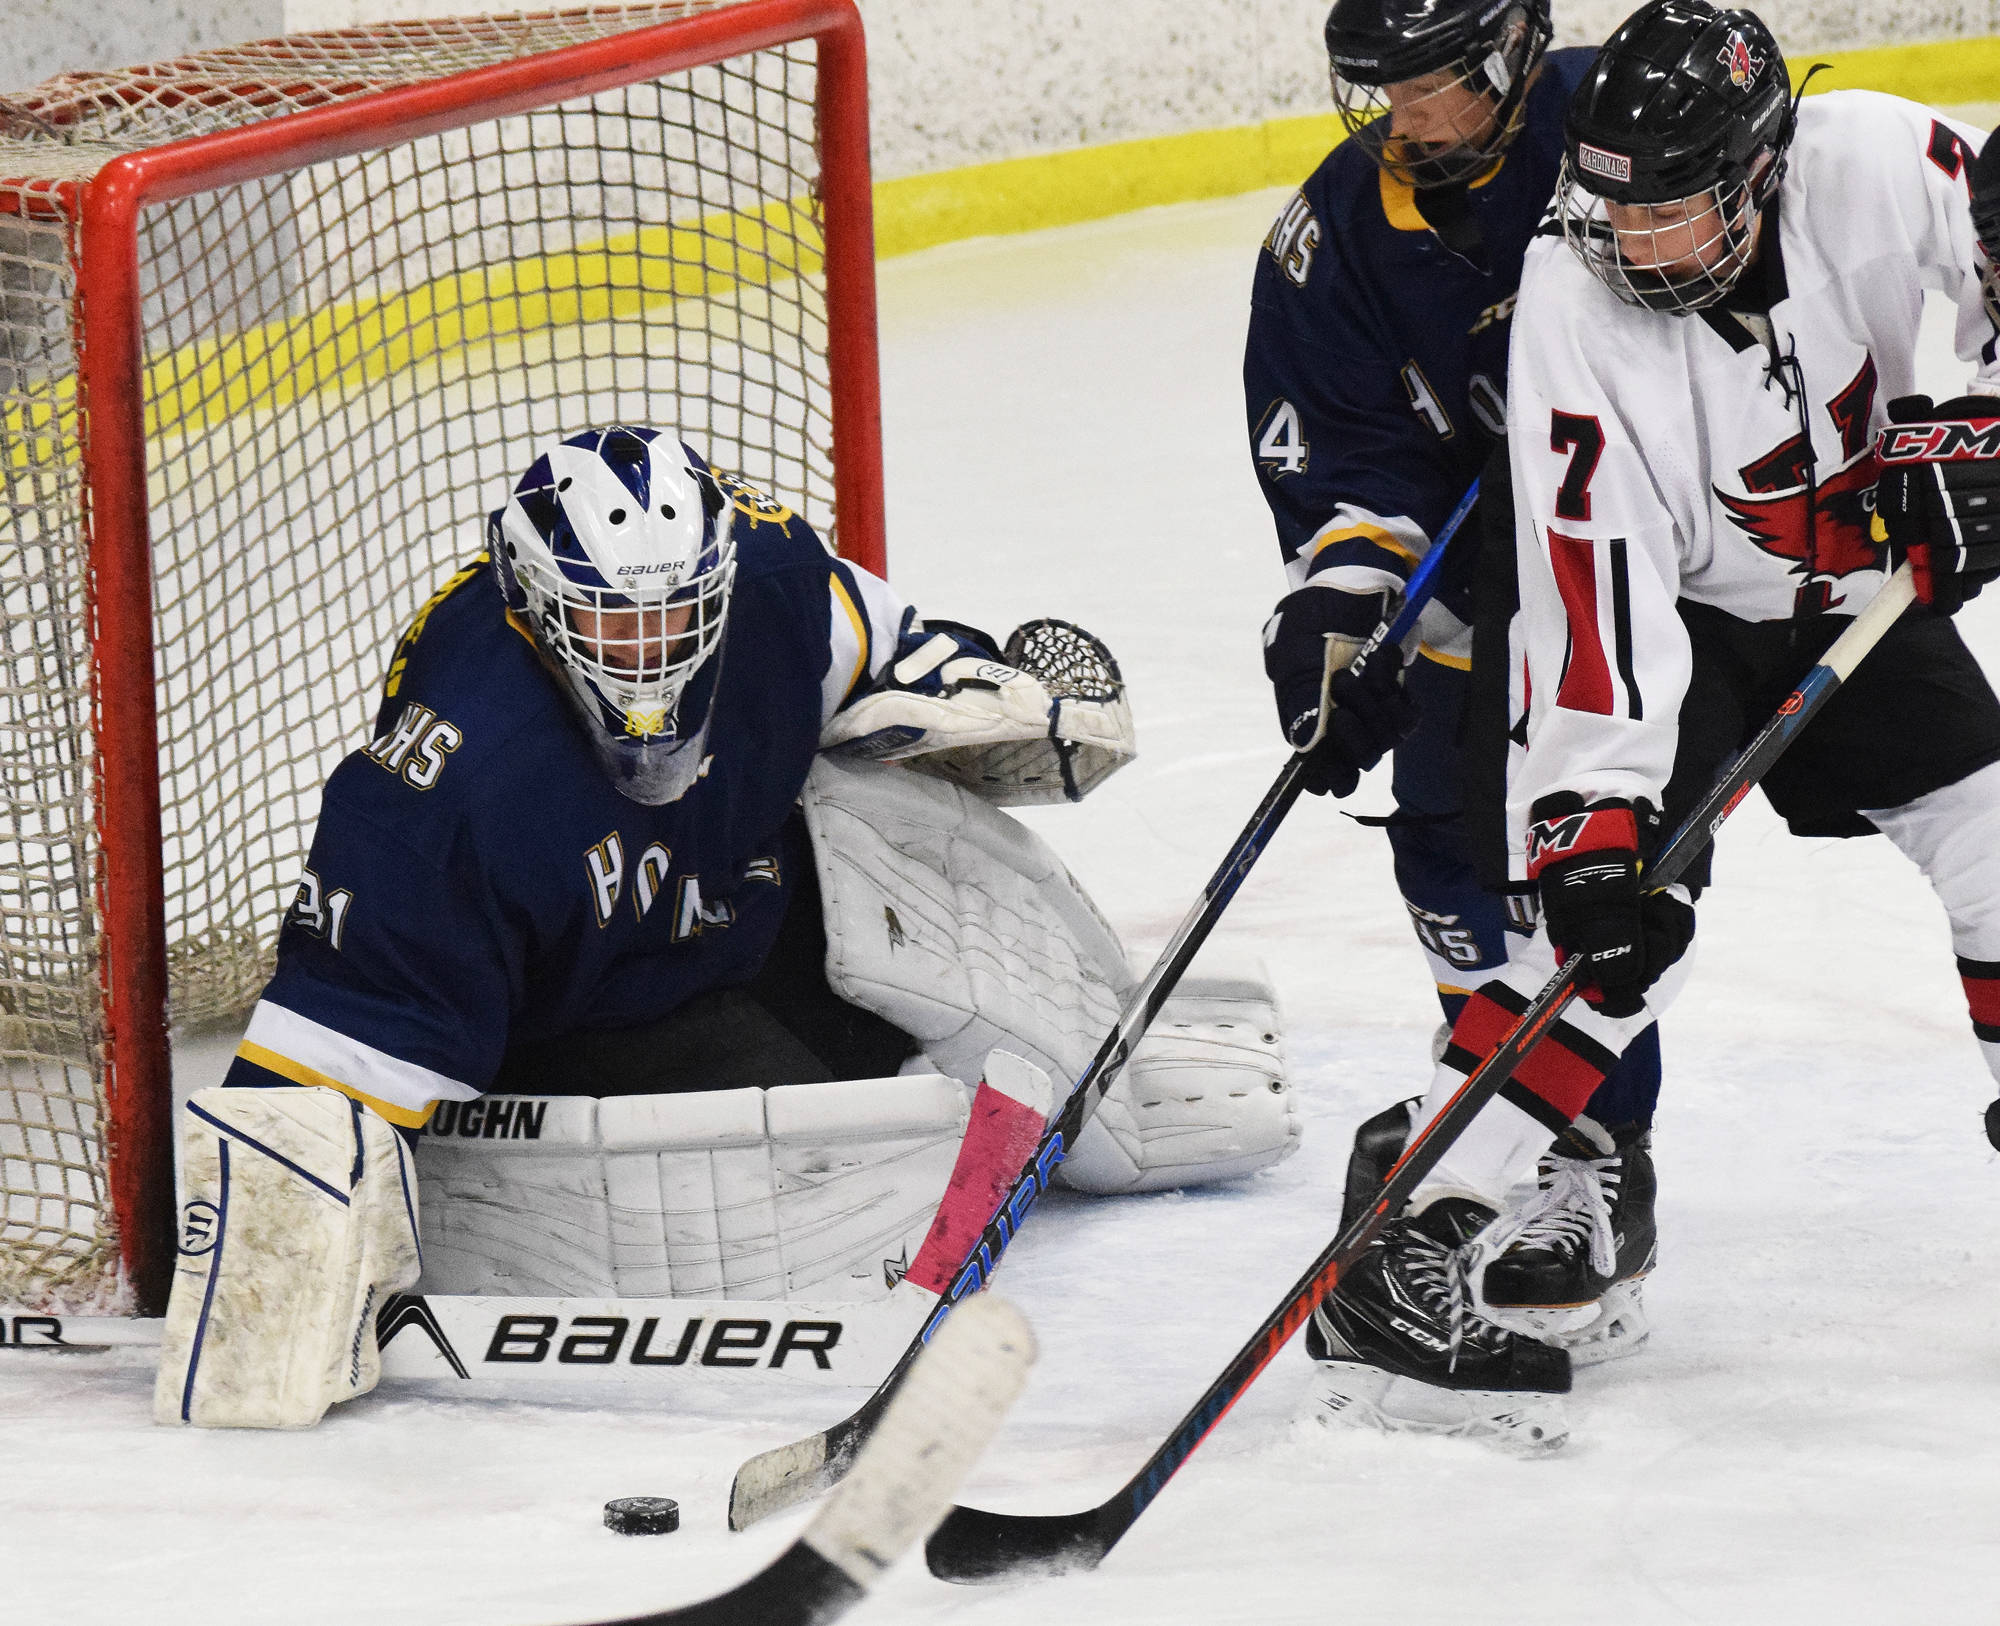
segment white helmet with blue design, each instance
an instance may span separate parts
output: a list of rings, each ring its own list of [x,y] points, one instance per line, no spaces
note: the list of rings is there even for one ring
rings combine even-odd
[[[542,450],[488,526],[495,573],[509,606],[529,623],[542,650],[553,661],[602,765],[622,794],[649,806],[676,801],[698,778],[717,681],[735,563],[730,502],[705,460],[668,431],[620,425],[573,436]]]

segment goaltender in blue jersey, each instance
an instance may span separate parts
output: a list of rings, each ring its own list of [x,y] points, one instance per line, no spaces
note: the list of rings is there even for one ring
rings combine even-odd
[[[700,999],[750,984],[764,965],[810,862],[795,805],[824,731],[840,710],[874,689],[893,660],[935,637],[879,578],[830,554],[801,516],[725,477],[733,552],[726,645],[715,648],[712,703],[696,736],[673,754],[677,795],[650,804],[618,788],[623,759],[574,722],[575,689],[551,668],[524,610],[510,607],[487,553],[471,561],[425,606],[395,649],[373,738],[330,776],[304,879],[281,932],[278,968],[255,1011],[228,1083],[332,1083],[398,1124],[420,1124],[437,1101],[470,1099],[567,1037],[647,1028]],[[834,1076],[799,1057],[783,1030],[743,1048],[743,1011],[731,1007],[737,1051],[728,1077],[695,1068],[691,1084],[790,1083]],[[949,660],[998,661],[968,633],[950,629],[930,677]],[[560,1093],[575,1086],[553,1062],[518,1083],[523,1093]],[[593,1093],[661,1086],[647,1071],[593,1080]],[[910,1045],[869,1070],[894,1072]]]
[[[202,1426],[306,1427],[377,1381],[376,1310],[419,1277],[418,1208],[432,1205],[427,1291],[617,1295],[888,1291],[964,1158],[982,1158],[968,1189],[1007,1179],[1041,1135],[1055,1071],[1075,1076],[1133,984],[1122,945],[1057,857],[998,807],[1077,799],[1134,754],[1129,707],[1110,652],[1068,622],[1028,622],[1001,646],[968,626],[920,619],[880,578],[831,555],[802,517],[724,474],[668,431],[614,427],[545,447],[489,522],[487,549],[441,586],[394,648],[372,737],[330,776],[305,876],[282,924],[277,964],[223,1086],[194,1093],[180,1118],[183,1234],[154,1394],[158,1421]],[[1130,1067],[1172,1079],[1141,1102],[1110,1091],[1068,1155],[1070,1183],[1109,1192],[1237,1177],[1287,1155],[1297,1138],[1266,990],[1227,988],[1215,1020],[1171,1022]],[[438,1106],[489,1094],[538,1097],[535,1148],[480,1140],[477,1178],[416,1183],[411,1144]],[[635,1156],[653,1170],[651,1195],[629,1184]],[[688,1150],[703,1173],[674,1186]]]

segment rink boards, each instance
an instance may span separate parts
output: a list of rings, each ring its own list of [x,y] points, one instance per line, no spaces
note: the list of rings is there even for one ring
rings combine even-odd
[[[872,1388],[914,1337],[935,1297],[900,1287],[878,1302],[834,1305],[777,1301],[507,1298],[417,1294],[392,1297],[378,1319],[385,1382],[461,1381],[668,1384],[694,1377],[763,1386],[796,1382]],[[158,1348],[163,1322],[148,1318],[63,1316],[0,1304],[0,1358],[35,1355],[110,1356]]]

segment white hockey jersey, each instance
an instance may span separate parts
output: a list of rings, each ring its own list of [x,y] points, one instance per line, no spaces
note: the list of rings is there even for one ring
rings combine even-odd
[[[1750,622],[1782,619],[1814,606],[1854,615],[1884,582],[1881,547],[1869,538],[1877,467],[1872,448],[1889,400],[1915,390],[1915,349],[1925,288],[1939,288],[1958,305],[1957,354],[1980,365],[1973,387],[2000,393],[1994,326],[1983,305],[1966,177],[1982,134],[1899,98],[1853,90],[1804,101],[1776,201],[1778,256],[1769,268],[1769,324],[1727,315],[1658,313],[1625,305],[1582,264],[1560,236],[1540,236],[1527,253],[1509,360],[1509,431],[1521,604],[1513,629],[1513,718],[1526,714],[1525,747],[1513,752],[1507,818],[1517,868],[1529,807],[1552,791],[1661,801],[1676,751],[1678,711],[1691,672],[1688,639],[1674,605],[1681,596]]]

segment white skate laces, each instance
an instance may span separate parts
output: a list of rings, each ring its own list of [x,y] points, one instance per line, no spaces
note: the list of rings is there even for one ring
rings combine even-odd
[[[1617,1241],[1611,1207],[1623,1178],[1622,1158],[1615,1153],[1601,1158],[1583,1159],[1547,1155],[1542,1159],[1538,1193],[1514,1215],[1498,1222],[1490,1249],[1494,1256],[1516,1249],[1546,1249],[1566,1256],[1586,1248],[1592,1270],[1602,1278],[1616,1274]]]
[[[1447,1329],[1448,1346],[1447,1369],[1456,1373],[1461,1349],[1469,1342],[1493,1342],[1505,1329],[1485,1315],[1475,1301],[1477,1269],[1489,1255],[1479,1238],[1456,1246],[1447,1245],[1412,1227],[1406,1233],[1407,1254],[1401,1271],[1408,1289]]]
[[[1600,1155],[1577,1157],[1553,1150],[1540,1159],[1537,1190],[1517,1208],[1504,1214],[1476,1241],[1484,1256],[1470,1267],[1475,1313],[1512,1332],[1555,1344],[1567,1350],[1576,1365],[1588,1365],[1631,1352],[1646,1340],[1649,1330],[1639,1283],[1651,1262],[1626,1278],[1619,1277],[1618,1258],[1622,1243],[1614,1210],[1624,1191],[1629,1164],[1607,1134],[1587,1119],[1579,1118],[1568,1146],[1581,1137]],[[1547,1305],[1493,1304],[1486,1294],[1486,1264],[1519,1253],[1542,1253],[1560,1260],[1586,1259],[1593,1278],[1608,1285],[1592,1301]]]

